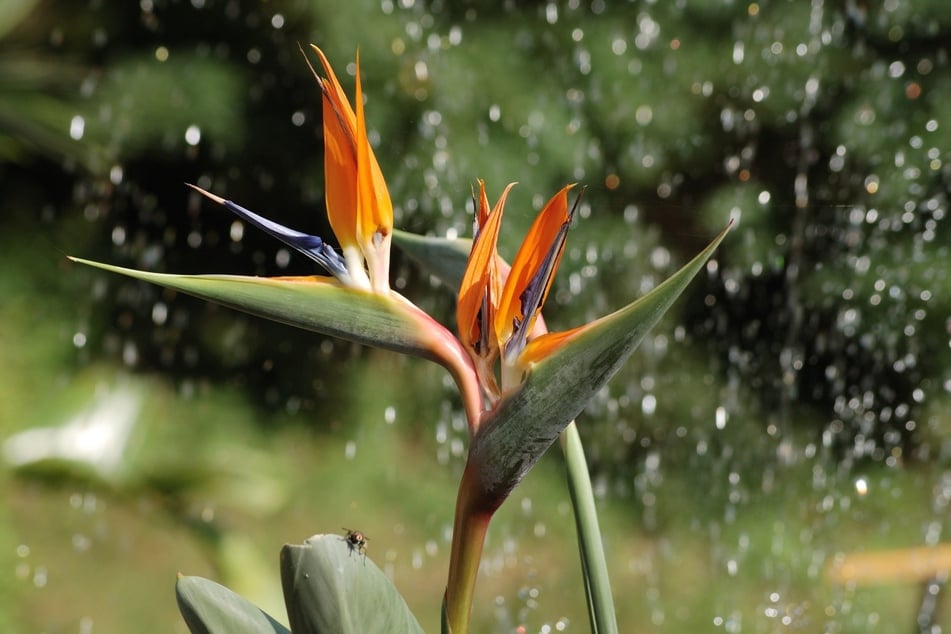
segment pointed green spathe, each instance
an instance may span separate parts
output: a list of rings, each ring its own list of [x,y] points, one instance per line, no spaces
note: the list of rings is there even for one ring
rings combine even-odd
[[[581,412],[589,400],[611,378],[697,274],[728,232],[728,226],[697,256],[649,293],[631,304],[580,329],[549,355],[532,365],[523,383],[502,399],[483,421],[470,446],[469,460],[478,466],[480,496],[483,508],[495,508],[503,501],[570,421]]]
[[[445,346],[448,341],[434,330],[435,322],[426,314],[395,293],[384,295],[342,286],[331,278],[321,277],[293,278],[273,278],[226,275],[181,275],[146,272],[71,257],[73,261],[156,284],[262,317],[363,344],[434,359],[441,356],[435,351],[435,346]]]

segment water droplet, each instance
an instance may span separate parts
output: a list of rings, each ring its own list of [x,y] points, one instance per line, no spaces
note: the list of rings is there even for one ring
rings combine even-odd
[[[653,118],[653,111],[651,106],[645,104],[638,107],[635,113],[635,121],[642,126],[646,126],[650,124]]]
[[[151,317],[153,322],[157,325],[163,325],[167,322],[168,310],[167,305],[163,302],[158,302],[153,305]]]
[[[718,430],[722,430],[726,427],[727,419],[728,418],[726,409],[722,406],[718,406],[715,411],[715,425]]]
[[[123,347],[122,354],[122,360],[124,364],[131,367],[137,365],[139,359],[138,348],[134,341],[126,341]]]
[[[33,572],[33,577],[32,581],[35,587],[40,588],[44,588],[48,582],[48,571],[46,567],[41,565],[36,567]]]
[[[92,547],[92,540],[86,535],[78,533],[73,535],[72,540],[72,544],[75,549],[80,552],[86,552]]]
[[[199,126],[193,124],[187,127],[185,134],[185,140],[188,145],[193,146],[197,146],[201,139],[201,130]]]
[[[241,241],[243,239],[244,231],[244,224],[239,220],[234,220],[231,224],[229,228],[229,236],[232,241],[236,243]]]
[[[860,477],[855,480],[854,486],[857,494],[861,497],[863,497],[867,495],[869,491],[868,481],[864,477]]]
[[[647,416],[653,415],[656,410],[657,401],[655,396],[651,394],[646,394],[642,399],[641,404],[642,412]]]
[[[70,139],[79,140],[83,138],[85,127],[85,119],[80,115],[74,115],[70,122],[69,133]]]

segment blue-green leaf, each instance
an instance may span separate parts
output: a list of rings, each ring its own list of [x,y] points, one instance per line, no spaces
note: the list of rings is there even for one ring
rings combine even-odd
[[[291,634],[289,630],[249,601],[225,587],[207,579],[193,576],[180,576],[176,584],[176,596],[180,610],[189,629],[192,634]]]
[[[456,238],[458,239],[423,236],[398,230],[393,230],[393,243],[408,255],[422,267],[424,271],[435,276],[455,292],[461,284],[472,245],[471,239]]]
[[[288,617],[294,634],[407,634],[422,633],[422,629],[395,587],[370,558],[340,535],[315,535],[300,545],[285,545],[281,552],[281,572]]]

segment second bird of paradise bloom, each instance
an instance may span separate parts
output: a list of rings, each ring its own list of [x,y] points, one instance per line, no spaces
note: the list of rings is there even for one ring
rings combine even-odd
[[[457,307],[457,324],[460,338],[473,360],[489,407],[495,404],[505,391],[516,387],[533,362],[545,357],[555,344],[565,337],[548,335],[539,320],[541,309],[549,292],[566,243],[567,232],[580,199],[580,194],[569,210],[568,193],[574,186],[568,185],[552,197],[537,216],[509,268],[496,251],[506,199],[514,183],[506,187],[495,206],[490,211],[484,183],[480,181],[475,216],[473,246],[461,285]],[[496,375],[495,364],[499,361],[500,375]]]

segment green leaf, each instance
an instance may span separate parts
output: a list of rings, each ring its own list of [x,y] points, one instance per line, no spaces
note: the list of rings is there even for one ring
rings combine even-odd
[[[384,633],[403,634],[422,633],[422,629],[397,590],[373,562],[340,535],[315,535],[300,545],[285,545],[281,552],[281,574],[289,620],[294,634],[349,634]]]
[[[471,239],[457,239],[423,236],[398,230],[393,230],[393,243],[406,253],[426,271],[434,275],[454,292],[460,287],[472,245]]]
[[[586,326],[546,357],[535,364],[520,387],[498,403],[482,422],[472,441],[469,460],[478,466],[480,492],[476,492],[488,508],[495,508],[500,504],[573,418],[581,412],[589,400],[616,372],[704,265],[729,230],[729,225],[696,257],[645,296],[623,308]]]
[[[219,584],[204,578],[192,576],[180,576],[176,584],[176,596],[180,610],[189,629],[192,634],[291,634],[289,630],[246,599]]]
[[[434,340],[450,341],[433,330],[441,328],[421,310],[394,293],[389,296],[343,287],[328,278],[313,277],[301,278],[273,278],[221,275],[180,275],[146,272],[71,257],[73,261],[160,285],[259,316],[309,330],[335,336],[359,343],[430,358],[434,358]]]
[[[28,15],[38,4],[38,0],[5,0],[0,6],[0,38],[4,37],[7,33],[13,30],[17,25],[21,24]]]

